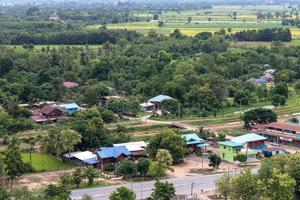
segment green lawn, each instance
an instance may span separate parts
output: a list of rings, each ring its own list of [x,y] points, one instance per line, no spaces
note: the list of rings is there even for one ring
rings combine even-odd
[[[54,156],[46,154],[40,153],[32,153],[32,165],[36,171],[49,171],[66,169],[71,167],[70,165],[59,160]],[[29,153],[23,153],[21,154],[23,162],[30,162],[30,157]]]

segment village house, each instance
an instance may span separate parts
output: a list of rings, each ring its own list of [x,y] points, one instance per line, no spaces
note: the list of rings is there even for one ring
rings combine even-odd
[[[139,142],[134,142],[122,143],[112,145],[115,147],[125,146],[130,153],[130,157],[135,160],[138,160],[140,158],[145,157],[147,156],[147,152],[146,150],[147,144],[143,141],[137,141]]]
[[[65,113],[68,111],[64,108],[58,107],[56,106],[46,105],[40,109],[36,110],[33,111],[31,119],[38,123],[48,122],[52,122],[56,121],[60,119],[65,119],[64,117],[64,113]]]
[[[219,154],[222,160],[224,160],[230,162],[234,162],[234,158],[239,154],[241,153],[241,149],[243,149],[243,146],[244,145],[229,141],[222,141],[224,142],[219,142]]]
[[[255,149],[262,149],[267,147],[267,144],[266,146],[265,142],[267,139],[268,138],[258,135],[259,134],[249,133],[251,134],[247,134],[240,136],[236,137],[232,139],[231,138],[231,142],[238,143],[238,144],[242,144],[244,148]]]
[[[142,103],[140,104],[141,110],[141,111],[145,112],[146,111],[150,111],[155,110],[155,105],[154,104],[150,102],[145,102],[147,103]]]
[[[210,145],[206,144],[204,140],[200,138],[197,134],[193,133],[189,134],[184,134],[180,136],[186,141],[187,147],[191,149],[193,153],[202,153],[205,149],[206,151],[206,147]]]
[[[80,106],[75,103],[67,103],[63,104],[55,105],[61,108],[63,108],[70,114],[72,114],[76,112],[80,111]]]
[[[97,155],[89,151],[85,151],[81,152],[82,151],[76,151],[78,152],[67,153],[63,154],[63,160],[67,162],[71,162],[79,166],[85,165],[96,166],[97,166],[99,162],[97,158]]]
[[[234,162],[235,157],[239,154],[243,154],[247,156],[247,160],[250,161],[256,160],[257,155],[259,154],[260,150],[268,148],[266,144],[265,146],[265,141],[268,139],[264,137],[256,134],[250,133],[251,134],[247,134],[240,136],[234,138],[229,141],[219,142],[219,153],[221,158],[229,162]]]
[[[252,127],[252,132],[263,135],[267,136],[269,141],[280,143],[291,144],[295,144],[299,145],[300,143],[300,125],[278,122],[272,122],[274,123],[264,124],[258,124]]]
[[[152,98],[147,101],[155,105],[155,109],[159,110],[161,107],[161,105],[162,101],[166,100],[175,99],[169,96],[163,95],[159,95],[157,96]]]
[[[109,164],[115,164],[123,160],[124,159],[128,158],[131,156],[131,152],[124,146],[118,146],[116,147],[106,147],[102,148],[96,152],[98,157],[99,165],[100,168],[103,169],[104,165]]]

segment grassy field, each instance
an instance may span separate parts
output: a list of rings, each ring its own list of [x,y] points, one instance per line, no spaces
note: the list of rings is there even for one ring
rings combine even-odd
[[[66,169],[72,167],[69,165],[59,160],[54,156],[40,153],[32,153],[32,165],[36,171],[46,171],[61,170]],[[28,153],[23,153],[21,154],[23,162],[30,162],[30,154]]]

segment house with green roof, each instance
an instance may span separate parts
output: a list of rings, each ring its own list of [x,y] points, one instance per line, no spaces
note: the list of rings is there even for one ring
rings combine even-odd
[[[171,97],[166,95],[159,95],[157,96],[152,98],[147,101],[153,104],[154,104],[156,109],[160,109],[162,101],[167,100],[175,99]]]
[[[223,141],[218,143],[219,145],[219,154],[221,158],[221,159],[225,160],[229,162],[234,162],[234,157],[241,153],[241,151],[243,148],[243,144],[236,143],[231,141]]]

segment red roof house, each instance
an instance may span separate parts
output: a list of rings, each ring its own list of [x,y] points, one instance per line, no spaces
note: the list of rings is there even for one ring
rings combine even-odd
[[[55,121],[63,117],[65,112],[67,112],[66,109],[54,106],[47,105],[38,110],[33,111],[32,117],[31,117],[34,121],[38,123],[41,122],[51,121]]]
[[[79,84],[75,82],[71,82],[69,81],[67,82],[63,82],[64,87],[69,88],[74,88],[79,86]]]

